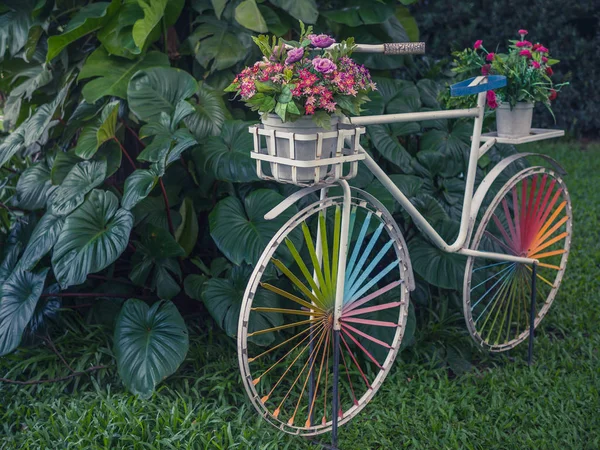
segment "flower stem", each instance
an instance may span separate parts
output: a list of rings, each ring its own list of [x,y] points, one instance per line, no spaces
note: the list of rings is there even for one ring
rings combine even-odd
[[[116,137],[113,137],[114,141],[118,144],[122,152],[126,157],[128,159],[134,170],[138,169],[137,168],[134,161],[133,160],[120,142]]]
[[[166,211],[169,228],[170,233],[175,237],[175,232],[172,220],[169,203],[165,187],[162,178],[159,178],[159,183],[164,201],[165,205],[165,209]]]

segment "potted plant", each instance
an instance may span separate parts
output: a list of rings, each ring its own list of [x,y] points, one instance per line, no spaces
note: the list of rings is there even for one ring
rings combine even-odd
[[[367,69],[350,58],[355,43],[351,37],[335,46],[333,38],[325,34],[316,35],[312,33],[312,27],[305,28],[301,22],[301,33],[298,41],[289,41],[263,35],[253,38],[263,54],[263,59],[244,69],[225,90],[229,92],[236,92],[251,110],[259,112],[264,129],[307,135],[337,131],[340,117],[360,114],[360,106],[369,99],[367,94],[376,88]],[[316,141],[297,139],[294,143],[294,159],[308,161],[316,158]],[[286,138],[275,138],[275,150],[271,141],[267,139],[269,153],[286,158],[290,157],[290,141]],[[327,158],[334,154],[338,146],[337,135],[323,139],[321,158]],[[298,169],[298,181],[308,181],[314,179],[314,169]],[[281,176],[282,181],[291,180],[291,168],[289,166]]]
[[[483,40],[477,40],[472,48],[454,53],[456,66],[452,69],[458,73],[489,75],[504,75],[507,79],[507,86],[496,91],[487,91],[487,103],[490,108],[496,110],[497,133],[499,137],[515,138],[529,135],[531,131],[533,108],[536,102],[544,103],[552,115],[551,102],[557,97],[559,89],[569,83],[554,84],[552,79],[553,71],[552,66],[560,61],[550,58],[549,49],[539,43],[534,44],[524,38],[528,35],[528,30],[522,29],[518,31],[520,40],[509,40],[508,53],[489,52],[483,45]]]

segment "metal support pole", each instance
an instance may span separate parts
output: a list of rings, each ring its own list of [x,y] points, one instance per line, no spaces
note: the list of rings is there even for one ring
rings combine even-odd
[[[528,352],[528,365],[531,366],[532,364],[533,353],[534,335],[535,330],[536,296],[536,272],[537,264],[534,263],[532,267],[532,279],[531,286],[532,292],[531,296],[530,319],[529,345]]]
[[[339,340],[340,330],[332,330],[333,336],[333,384],[332,413],[332,448],[337,450],[338,436],[338,422],[339,400],[339,393],[338,389],[339,377]]]

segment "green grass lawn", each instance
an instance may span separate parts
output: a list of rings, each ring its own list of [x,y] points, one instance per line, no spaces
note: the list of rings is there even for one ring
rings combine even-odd
[[[501,449],[600,449],[600,242],[600,145],[596,144],[583,148],[579,143],[553,143],[519,149],[525,151],[540,150],[564,163],[574,211],[574,235],[569,263],[563,284],[552,308],[538,329],[535,347],[535,366],[526,366],[526,344],[504,356],[477,355],[478,365],[468,373],[456,377],[433,358],[400,357],[387,380],[375,398],[355,420],[340,430],[340,449],[450,448]],[[193,333],[188,359],[179,371],[165,382],[150,400],[144,401],[126,393],[118,380],[114,366],[88,376],[58,383],[25,387],[0,384],[0,449],[223,449],[227,448],[266,449],[319,448],[302,439],[281,434],[259,418],[246,398],[238,373],[234,342],[218,334]],[[109,339],[101,330],[82,326],[74,320],[56,344],[76,370],[102,363],[112,364]],[[48,347],[32,351],[27,361],[15,354],[0,360],[0,376],[15,378],[24,371],[42,379],[68,374]],[[457,339],[469,339],[463,330]]]

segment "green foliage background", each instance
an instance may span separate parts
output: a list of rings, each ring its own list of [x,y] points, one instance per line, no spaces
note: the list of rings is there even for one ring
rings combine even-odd
[[[503,45],[509,39],[519,39],[517,31],[523,28],[529,31],[528,40],[542,43],[550,49],[553,58],[559,59],[560,63],[554,66],[554,80],[571,82],[552,105],[556,118],[556,125],[551,115],[541,105],[537,107],[534,125],[542,127],[554,127],[566,129],[577,135],[597,137],[600,129],[600,107],[597,100],[600,96],[600,87],[597,82],[600,41],[600,17],[598,2],[571,0],[532,0],[525,3],[515,0],[486,1],[482,0],[467,0],[458,2],[436,1],[420,1],[410,6],[411,12],[419,25],[422,40],[427,43],[427,56],[433,59],[449,59],[450,52],[470,47],[478,39],[482,39],[489,52],[495,51],[495,46],[501,44],[501,50],[507,50]]]
[[[145,397],[151,394],[156,384],[179,366],[188,350],[188,336],[179,311],[208,315],[232,337],[246,281],[266,242],[294,210],[266,223],[263,214],[297,188],[258,180],[249,154],[253,142],[246,128],[258,118],[222,92],[238,71],[260,57],[250,36],[262,31],[290,38],[296,36],[299,19],[341,39],[352,36],[360,43],[400,42],[419,39],[419,30],[406,5],[409,1],[239,0],[116,0],[90,3],[77,0],[9,0],[0,5],[0,91],[3,95],[4,135],[0,144],[0,235],[3,243],[0,261],[0,356],[55,332],[62,308],[77,308],[88,322],[115,327],[114,352],[122,379],[131,390]],[[446,239],[452,240],[457,233],[472,123],[439,119],[430,122],[369,126],[363,145]],[[377,196],[393,212],[407,239],[418,284],[412,298],[417,317],[423,318],[433,304],[459,310],[463,260],[443,253],[418,234],[411,221],[369,172],[361,170],[352,184]],[[420,61],[410,56],[356,55],[371,71],[378,86],[363,114],[399,113],[443,108],[438,99],[445,90],[444,66],[430,60]],[[489,152],[477,172],[479,181],[497,160],[516,151],[512,146],[498,146]],[[441,347],[433,351],[458,370],[468,350]],[[178,349],[159,359],[161,347]]]

